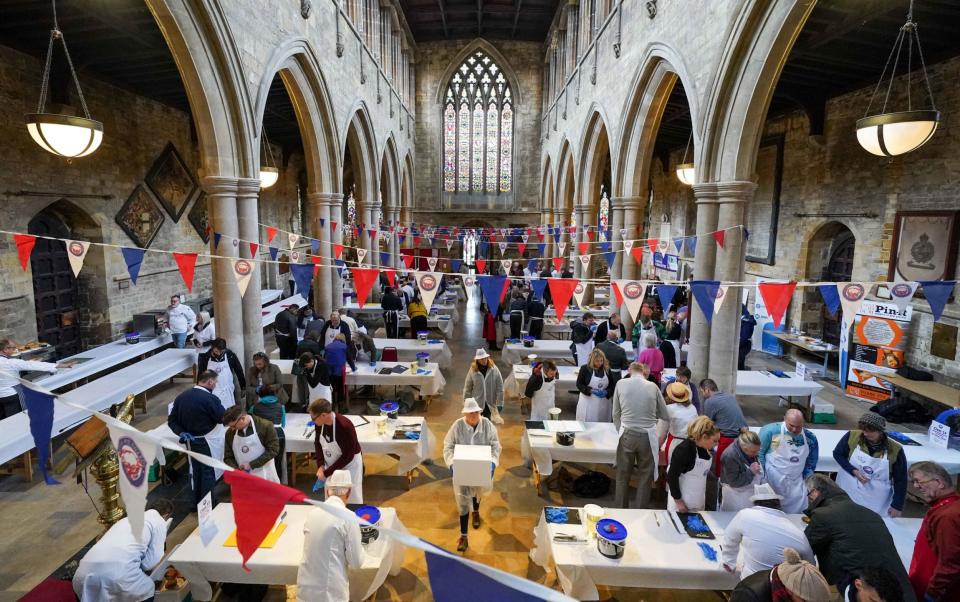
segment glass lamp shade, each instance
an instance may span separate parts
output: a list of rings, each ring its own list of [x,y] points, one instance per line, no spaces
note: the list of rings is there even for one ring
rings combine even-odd
[[[692,163],[683,163],[676,166],[676,174],[678,179],[684,184],[688,186],[692,186],[695,180],[695,165]]]
[[[888,157],[900,155],[910,152],[926,143],[936,131],[941,114],[934,110],[918,110],[875,115],[860,119],[856,122],[858,142],[865,150],[874,155]]]
[[[274,167],[261,166],[260,171],[260,180],[262,189],[271,187],[278,181],[279,175],[278,169]]]
[[[25,122],[29,133],[33,140],[45,150],[59,156],[69,158],[76,158],[86,156],[97,150],[102,142],[103,134],[103,126],[100,122],[82,117],[45,113],[26,114]]]

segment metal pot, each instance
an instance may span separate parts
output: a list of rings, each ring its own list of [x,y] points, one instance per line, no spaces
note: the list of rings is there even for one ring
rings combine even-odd
[[[613,519],[601,519],[596,526],[598,552],[607,558],[618,559],[622,557],[624,553],[627,531],[623,524]]]
[[[556,441],[558,445],[565,446],[570,446],[574,445],[575,437],[575,433],[571,432],[556,432]]]
[[[370,523],[369,525],[360,525],[361,537],[361,543],[365,545],[376,540],[379,535],[378,527],[381,516],[379,509],[374,506],[362,506],[354,512],[358,517]]]

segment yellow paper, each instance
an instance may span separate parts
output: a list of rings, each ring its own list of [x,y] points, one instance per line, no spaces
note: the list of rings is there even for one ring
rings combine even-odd
[[[281,523],[272,530],[258,547],[260,549],[269,549],[274,547],[281,534],[286,530],[286,523]],[[235,529],[223,544],[224,547],[237,547],[237,531]]]

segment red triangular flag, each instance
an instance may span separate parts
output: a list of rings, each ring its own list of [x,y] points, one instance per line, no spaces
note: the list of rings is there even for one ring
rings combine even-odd
[[[419,247],[420,237],[419,235],[416,235],[413,237],[414,241],[414,245],[415,247]]]
[[[479,274],[485,274],[486,260],[484,259],[479,259],[478,257],[475,261],[477,272]]]
[[[250,247],[250,250],[251,258],[256,258],[257,254],[258,247],[259,247],[258,243],[252,242],[249,243]]]
[[[342,255],[343,247],[343,245],[341,244],[334,243],[334,251],[335,259],[340,259]]]
[[[635,260],[638,265],[642,265],[642,247],[638,246],[634,246],[631,250],[631,254]]]
[[[23,234],[14,234],[14,238],[19,258],[23,271],[25,271],[31,255],[34,246],[36,241],[36,237],[31,235]]]
[[[405,266],[408,270],[412,268],[414,257],[409,254],[402,254],[402,260]]]
[[[720,230],[713,232],[713,237],[722,249],[724,245],[725,235],[725,230]]]
[[[526,244],[524,243],[518,243],[518,251],[521,256],[522,256],[526,248]]]
[[[547,279],[554,308],[556,312],[558,321],[561,320],[576,287],[579,283],[579,280],[574,278],[550,278]]]
[[[274,227],[269,227],[268,225],[267,230],[268,243],[272,242],[272,241],[278,233],[278,229]]]
[[[331,221],[331,232],[335,232],[337,228],[338,222],[334,221]]]
[[[499,301],[500,304],[502,304],[510,288],[511,284],[511,280],[508,278],[504,280],[504,282]]]
[[[319,274],[320,267],[323,259],[319,256],[310,256],[311,261],[314,265],[314,278]]]
[[[197,253],[175,253],[173,255],[181,274],[187,288],[188,292],[192,292],[192,288],[195,266],[198,255]]]
[[[379,277],[379,269],[375,268],[352,268],[351,270],[354,280],[355,289],[357,294],[357,301],[360,308],[362,309],[365,301]]]
[[[396,271],[392,269],[389,270],[385,270],[385,274],[387,279],[390,286],[396,288]]]
[[[587,242],[580,242],[579,241],[578,246],[579,255],[584,256],[582,255],[586,255],[589,248],[589,243]]]
[[[247,562],[274,527],[277,519],[287,503],[294,502],[301,503],[307,500],[306,495],[298,490],[252,475],[240,470],[231,470],[224,473],[225,480],[231,487],[231,499],[236,527],[237,548],[242,557],[244,570],[249,572]]]
[[[557,271],[561,271],[563,266],[564,258],[560,257],[554,257],[552,260],[553,265],[555,270]]]
[[[587,226],[587,236],[592,243],[595,239],[595,231]]]
[[[614,294],[616,301],[618,305],[623,305],[624,302],[622,294],[616,282],[611,281],[611,288]]]
[[[651,254],[655,254],[657,246],[658,242],[658,239],[653,238],[649,238],[646,242]]]
[[[775,328],[779,328],[781,324],[783,316],[795,289],[798,283],[792,281],[787,283],[775,283],[767,282],[758,284],[758,291],[762,297],[772,320]]]

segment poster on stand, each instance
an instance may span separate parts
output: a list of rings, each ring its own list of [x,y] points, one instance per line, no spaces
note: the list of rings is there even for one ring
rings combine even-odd
[[[780,327],[776,329],[772,318],[759,291],[755,289],[754,296],[753,314],[757,322],[754,330],[753,341],[753,349],[777,356],[783,356],[782,344],[779,339],[768,334],[774,332],[783,332],[786,327],[786,320],[782,321]],[[785,282],[787,281],[762,278],[757,278],[755,283],[774,282]]]
[[[849,342],[847,376],[845,389],[848,396],[877,403],[891,398],[894,391],[889,384],[876,375],[894,374],[903,364],[912,315],[912,307],[908,305],[901,311],[895,304],[864,300],[854,320]]]

